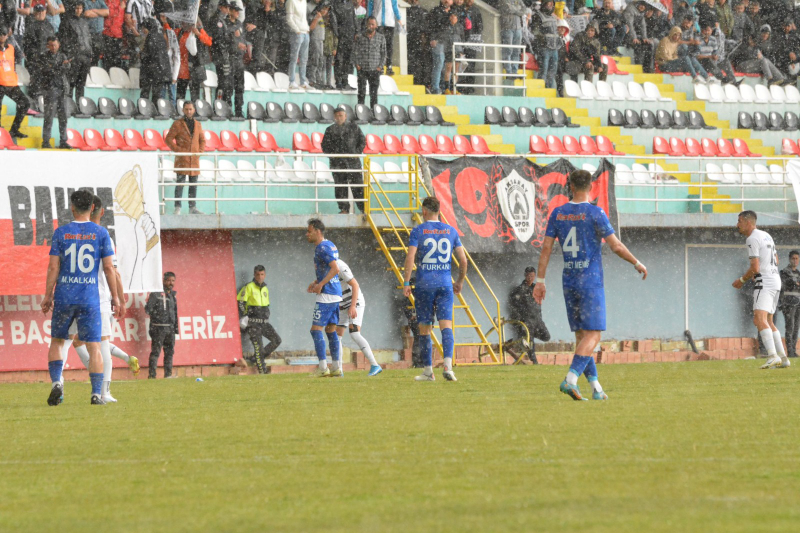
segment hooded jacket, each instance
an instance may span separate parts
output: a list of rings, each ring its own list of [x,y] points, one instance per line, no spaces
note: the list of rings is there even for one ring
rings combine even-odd
[[[286,18],[287,24],[291,32],[295,34],[302,33],[309,33],[309,27],[306,16],[307,16],[307,4],[306,0],[286,0]]]
[[[601,65],[601,45],[597,36],[593,38],[589,38],[588,33],[584,31],[577,34],[574,40],[570,43],[568,56],[570,61],[574,61],[582,65],[590,61],[596,67]],[[597,23],[594,22],[590,25],[594,27],[596,35],[598,32]]]

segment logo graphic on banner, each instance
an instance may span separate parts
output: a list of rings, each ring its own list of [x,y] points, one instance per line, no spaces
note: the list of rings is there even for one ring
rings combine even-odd
[[[431,173],[434,194],[440,200],[441,212],[447,222],[456,228],[463,242],[471,251],[500,253],[510,251],[527,253],[541,248],[549,215],[553,209],[569,201],[568,175],[576,169],[567,159],[561,159],[542,167],[524,158],[501,157],[487,158],[463,157],[449,161],[425,158]],[[604,159],[592,177],[591,201],[603,209],[616,228],[618,219],[614,190],[614,166]]]
[[[512,228],[520,241],[526,242],[533,236],[535,219],[535,189],[532,183],[525,180],[513,169],[510,174],[497,183],[496,187],[498,200],[504,218]]]

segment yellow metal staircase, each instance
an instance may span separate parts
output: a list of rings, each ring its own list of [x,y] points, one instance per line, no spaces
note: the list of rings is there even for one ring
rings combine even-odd
[[[393,272],[400,285],[396,288],[401,291],[404,278],[404,263],[408,250],[408,240],[412,228],[422,222],[421,211],[422,200],[430,194],[420,174],[418,156],[408,156],[408,171],[404,171],[405,180],[400,183],[400,189],[388,187],[381,172],[373,172],[370,158],[365,158],[367,193],[367,201],[365,215],[376,240],[388,263],[388,270]],[[468,252],[465,250],[469,268],[461,294],[456,295],[453,317],[453,329],[473,330],[472,341],[463,339],[455,344],[454,362],[462,366],[472,364],[503,364],[503,337],[500,331],[496,343],[491,343],[484,331],[498,332],[498,324],[500,320],[500,302]],[[479,363],[459,361],[459,348],[476,347]],[[432,334],[434,344],[441,354],[442,349],[440,340]],[[381,156],[370,156],[374,159]],[[443,215],[442,221],[447,222]]]

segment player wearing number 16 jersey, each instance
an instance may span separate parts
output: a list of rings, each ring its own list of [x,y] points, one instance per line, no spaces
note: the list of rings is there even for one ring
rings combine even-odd
[[[601,332],[606,329],[605,303],[601,249],[603,238],[615,254],[634,265],[637,271],[643,274],[643,280],[647,275],[647,270],[628,250],[626,246],[617,238],[605,212],[589,202],[592,177],[590,173],[582,170],[570,173],[567,181],[574,198],[571,202],[553,209],[548,222],[545,239],[542,248],[538,270],[540,278],[535,279],[534,298],[540,305],[546,296],[545,276],[555,239],[559,240],[562,249],[564,264],[562,282],[569,324],[575,335],[575,352],[570,369],[559,390],[576,400],[584,400],[577,385],[578,378],[583,372],[593,389],[593,399],[602,400],[608,399],[598,381],[596,365],[592,355],[601,338]]]
[[[63,386],[61,382],[63,363],[61,352],[64,342],[69,336],[69,329],[74,320],[78,322],[78,339],[87,343],[90,359],[89,369],[92,386],[91,404],[102,404],[103,366],[100,350],[102,327],[98,275],[101,267],[108,279],[115,279],[115,272],[112,259],[114,252],[110,237],[106,229],[88,220],[93,207],[93,193],[80,189],[71,195],[71,210],[75,221],[57,229],[53,236],[48,268],[45,297],[41,306],[44,313],[53,310],[51,326],[51,343],[48,355],[50,375],[53,385],[48,400],[48,405],[59,405],[63,398]],[[119,303],[116,284],[110,284],[111,306],[119,318]]]
[[[404,272],[404,296],[408,298],[412,291],[410,284],[413,267],[417,265],[416,285],[413,291],[417,316],[420,330],[420,345],[424,368],[423,374],[414,379],[418,381],[434,381],[432,366],[432,345],[431,334],[434,318],[438,319],[441,332],[444,367],[443,377],[449,381],[457,381],[452,368],[454,341],[452,322],[454,294],[460,293],[467,270],[466,255],[455,228],[439,221],[439,200],[433,197],[427,197],[422,204],[422,214],[425,221],[410,232],[408,252]],[[454,254],[459,263],[459,275],[454,284],[451,275],[451,262]]]

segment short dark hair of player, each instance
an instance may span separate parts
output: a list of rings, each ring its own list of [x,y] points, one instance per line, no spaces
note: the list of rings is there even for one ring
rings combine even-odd
[[[90,211],[92,208],[94,195],[92,192],[84,190],[78,190],[73,192],[70,197],[70,201],[76,212],[83,214]]]
[[[315,219],[312,219],[308,220],[307,225],[310,226],[316,230],[318,230],[322,233],[324,234],[325,230],[325,226],[323,222],[319,219],[313,218]]]
[[[439,213],[440,209],[440,203],[438,199],[432,196],[429,196],[424,199],[422,203],[422,207],[428,211],[432,213]]]
[[[738,216],[752,221],[755,222],[757,221],[757,215],[754,211],[750,210],[746,210],[741,212]]]
[[[265,267],[262,265],[258,265],[254,267],[254,273],[261,272],[265,272]]]
[[[170,277],[175,278],[176,278],[176,276],[174,272],[168,271],[163,274],[163,279],[165,280]]]
[[[573,191],[579,190],[580,191],[584,191],[591,188],[592,178],[592,174],[584,170],[575,170],[569,176],[569,184]]]
[[[101,198],[94,194],[93,199],[93,208],[91,214],[91,216],[96,216],[103,208],[103,204]]]
[[[796,250],[792,250],[791,252],[790,250],[789,257],[790,259],[795,256],[800,256],[800,252]]]

